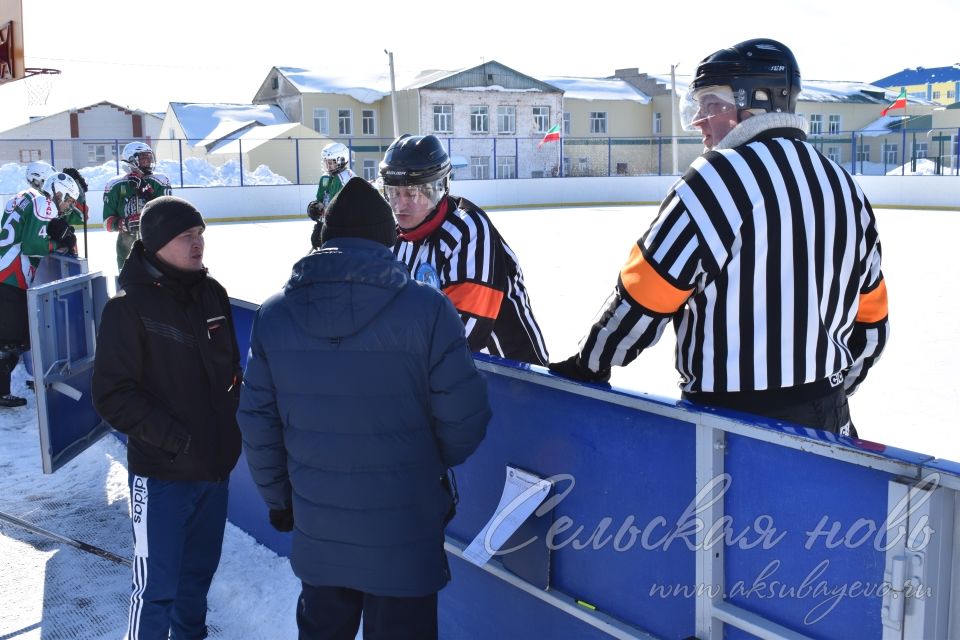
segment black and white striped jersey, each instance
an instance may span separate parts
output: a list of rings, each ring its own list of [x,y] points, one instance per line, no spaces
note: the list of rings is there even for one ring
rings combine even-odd
[[[517,257],[500,235],[485,212],[465,199],[448,197],[437,207],[443,221],[426,236],[415,240],[398,239],[393,250],[397,259],[404,263],[415,280],[434,284],[448,296],[461,315],[471,350],[482,351],[523,362],[546,365],[548,356],[543,336],[534,316]]]
[[[676,364],[684,392],[731,392],[779,389],[843,377],[847,393],[852,393],[883,350],[888,334],[886,290],[881,270],[881,249],[873,212],[863,192],[847,172],[803,140],[802,130],[768,132],[737,148],[710,151],[696,160],[663,201],[657,218],[634,248],[620,275],[617,286],[581,347],[581,359],[592,371],[626,364],[658,340],[666,324],[672,320],[677,334]]]

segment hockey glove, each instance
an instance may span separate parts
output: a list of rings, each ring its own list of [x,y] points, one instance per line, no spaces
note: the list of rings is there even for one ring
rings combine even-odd
[[[315,225],[313,230],[311,234],[311,245],[313,249],[318,249],[322,244],[321,236],[323,224],[318,221]]]
[[[293,530],[294,523],[294,519],[292,507],[288,507],[284,509],[276,510],[271,509],[269,512],[269,520],[272,527],[280,532],[289,532]]]
[[[66,232],[63,233],[61,237],[57,242],[59,249],[65,249],[70,253],[75,254],[76,252],[77,239],[74,231],[72,227],[68,226]]]
[[[568,378],[580,381],[594,383],[604,383],[609,381],[611,373],[609,368],[598,371],[592,371],[582,360],[579,354],[577,354],[563,361],[549,364],[548,366],[549,370],[558,375]]]
[[[69,225],[64,217],[57,217],[47,223],[46,230],[47,237],[60,245],[61,241],[68,232],[72,233],[72,229]]]
[[[320,202],[315,200],[308,203],[307,210],[308,217],[313,220],[319,222],[323,215],[324,210]]]
[[[138,235],[140,223],[140,213],[134,213],[120,220],[120,229],[125,232]]]

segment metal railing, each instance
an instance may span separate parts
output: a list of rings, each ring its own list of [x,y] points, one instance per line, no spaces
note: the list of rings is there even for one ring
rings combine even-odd
[[[559,142],[541,143],[541,137],[494,136],[482,135],[467,137],[441,137],[454,164],[453,177],[457,180],[515,179],[578,176],[653,176],[672,175],[673,138],[666,136],[632,137],[592,137],[566,136]],[[179,139],[144,140],[153,146],[158,160],[158,171],[167,175],[175,187],[210,186],[250,186],[262,184],[316,184],[325,171],[319,153],[332,140],[344,143],[351,150],[353,171],[368,180],[376,179],[380,160],[392,139],[371,137],[253,139],[248,137],[216,141]],[[854,175],[957,175],[960,168],[960,127],[925,130],[903,130],[881,135],[860,131],[808,135],[808,141]],[[9,164],[23,165],[42,158],[55,166],[79,167],[93,190],[125,172],[119,159],[120,151],[129,139],[0,139],[0,191],[5,191],[3,181],[17,170],[4,167]],[[704,151],[698,136],[676,137],[680,173]]]

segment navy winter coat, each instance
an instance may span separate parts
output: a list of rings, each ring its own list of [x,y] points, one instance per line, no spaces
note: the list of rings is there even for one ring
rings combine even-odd
[[[452,501],[442,482],[446,468],[462,463],[482,441],[490,414],[485,381],[475,368],[458,314],[445,295],[413,280],[385,246],[367,240],[338,237],[298,262],[286,287],[261,305],[254,323],[238,418],[250,471],[270,509],[280,509],[292,504],[295,524],[291,563],[296,576],[313,586],[339,586],[383,596],[410,597],[435,593],[450,579],[442,544],[444,520]]]

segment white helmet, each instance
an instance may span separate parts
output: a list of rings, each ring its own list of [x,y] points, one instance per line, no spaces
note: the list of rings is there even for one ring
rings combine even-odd
[[[127,167],[129,171],[138,171],[146,175],[150,175],[155,167],[156,163],[154,154],[150,146],[142,142],[131,142],[126,145],[123,150],[121,156],[121,160]]]
[[[336,169],[329,169],[331,173],[336,174],[343,170],[347,165],[349,161],[349,157],[350,153],[347,147],[341,143],[331,143],[324,147],[321,153],[321,159],[325,162],[332,160],[336,162]]]
[[[26,169],[26,180],[30,186],[36,189],[41,189],[47,177],[52,174],[56,173],[56,169],[48,163],[44,161],[36,161],[29,163]]]
[[[61,213],[65,213],[64,209],[69,209],[63,206],[68,196],[73,200],[69,203],[70,207],[79,199],[81,191],[79,187],[72,177],[64,173],[54,172],[46,178],[41,188],[42,192],[56,204]]]

